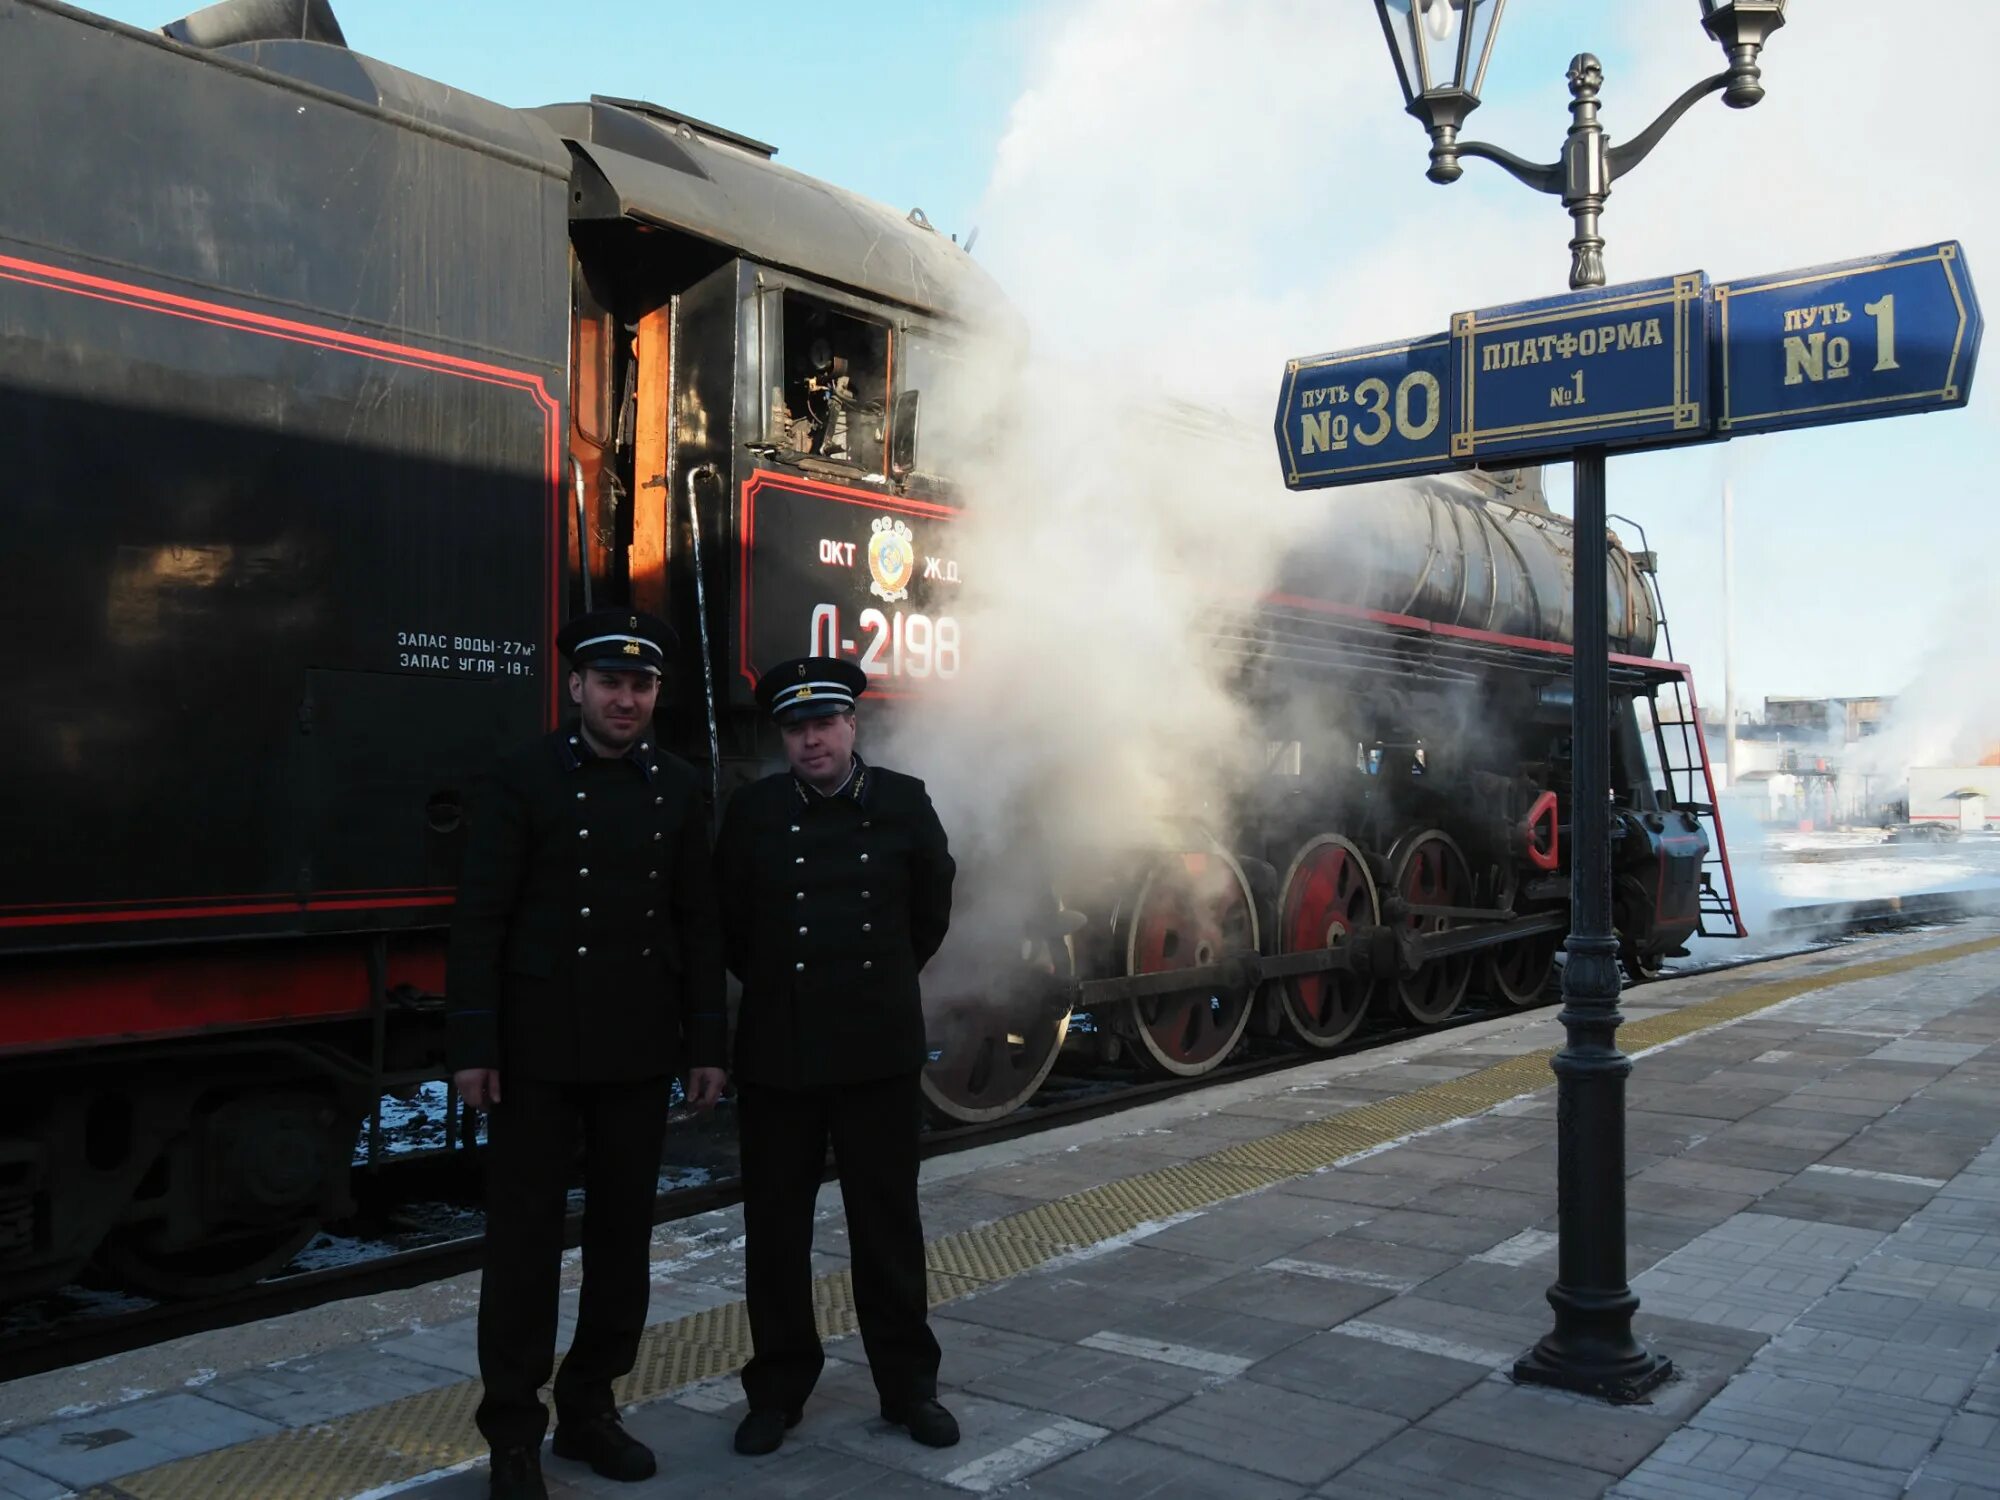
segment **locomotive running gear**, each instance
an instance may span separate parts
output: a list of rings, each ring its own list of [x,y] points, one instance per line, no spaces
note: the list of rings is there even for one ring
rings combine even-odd
[[[757,698],[762,711],[780,724],[852,710],[868,686],[867,674],[855,664],[834,657],[804,657],[777,663],[758,679]]]

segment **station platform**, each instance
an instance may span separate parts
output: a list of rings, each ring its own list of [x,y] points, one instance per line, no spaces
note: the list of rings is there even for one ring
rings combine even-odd
[[[744,1460],[729,1445],[742,1406],[734,1374],[749,1354],[736,1210],[665,1226],[656,1234],[653,1322],[621,1395],[630,1429],[660,1452],[660,1477],[629,1487],[545,1456],[551,1494],[779,1497],[1124,1496],[1171,1500],[1397,1497],[1401,1500],[1893,1496],[2000,1498],[2000,921],[1984,917],[1766,964],[1648,985],[1627,994],[1629,1261],[1641,1337],[1677,1368],[1648,1403],[1621,1407],[1512,1383],[1510,1367],[1552,1324],[1544,1294],[1556,1271],[1554,1008],[1520,1013],[933,1160],[923,1174],[935,1326],[945,1351],[942,1394],[965,1431],[958,1448],[929,1451],[880,1421],[857,1340],[836,1188],[823,1194],[818,1301],[832,1359],[803,1421],[776,1456]],[[10,1500],[342,1500],[398,1494],[457,1500],[485,1494],[473,1331],[476,1276],[195,1338],[0,1387],[0,1496]]]

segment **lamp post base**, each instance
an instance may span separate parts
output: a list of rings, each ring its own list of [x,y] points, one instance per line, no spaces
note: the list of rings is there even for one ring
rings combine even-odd
[[[1558,1345],[1558,1337],[1552,1334],[1515,1362],[1512,1373],[1516,1383],[1547,1386],[1622,1404],[1638,1403],[1674,1375],[1672,1360],[1637,1347],[1622,1355],[1587,1342],[1582,1348]]]

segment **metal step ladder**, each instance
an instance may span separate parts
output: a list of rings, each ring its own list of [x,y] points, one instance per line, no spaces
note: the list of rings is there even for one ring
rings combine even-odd
[[[1708,839],[1709,851],[1702,866],[1699,902],[1700,935],[1710,937],[1746,937],[1717,801],[1712,766],[1690,675],[1684,672],[1655,688],[1651,705],[1655,743],[1666,790],[1673,805],[1694,815]]]
[[[1712,765],[1702,727],[1690,669],[1677,664],[1674,677],[1653,687],[1649,707],[1660,772],[1671,804],[1693,814],[1707,836],[1709,847],[1702,869],[1698,912],[1702,937],[1747,937],[1719,812]],[[1670,661],[1674,660],[1670,629],[1654,558],[1643,527],[1627,516],[1607,517],[1630,526],[1639,534],[1642,552],[1634,556],[1652,597],[1657,623]]]

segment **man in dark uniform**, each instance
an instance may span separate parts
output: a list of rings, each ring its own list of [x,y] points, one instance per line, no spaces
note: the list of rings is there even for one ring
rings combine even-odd
[[[926,1274],[918,1195],[919,1077],[928,1056],[917,975],[946,937],[955,868],[944,831],[920,780],[865,764],[855,753],[855,704],[868,679],[856,666],[834,658],[807,658],[776,665],[758,682],[759,705],[780,724],[790,770],[745,787],[732,798],[717,848],[729,965],[744,983],[734,1053],[745,1208],[747,1303],[755,1354],[741,1376],[750,1408],[735,1437],[739,1453],[771,1453],[796,1421],[824,1363],[811,1301],[813,1212],[829,1139],[836,1159],[852,1251],[852,1278],[860,1331],[885,1418],[932,1447],[956,1443],[958,1426],[935,1396],[940,1349],[927,1324]]]
[[[628,610],[602,610],[570,622],[558,636],[577,719],[504,757],[473,800],[448,968],[449,1049],[455,1084],[470,1107],[489,1111],[487,1234],[478,1341],[484,1396],[476,1418],[493,1451],[491,1494],[498,1500],[544,1500],[538,1450],[548,1420],[538,1392],[554,1366],[564,1217],[579,1130],[584,1144],[584,1277],[575,1335],[555,1382],[556,1451],[616,1480],[641,1480],[655,1473],[654,1455],[619,1425],[611,1383],[632,1367],[648,1307],[652,1214],[673,1076],[689,1064],[688,1102],[705,1109],[721,1095],[726,1034],[723,963],[700,780],[690,766],[656,747],[650,726],[672,632],[661,620]]]

